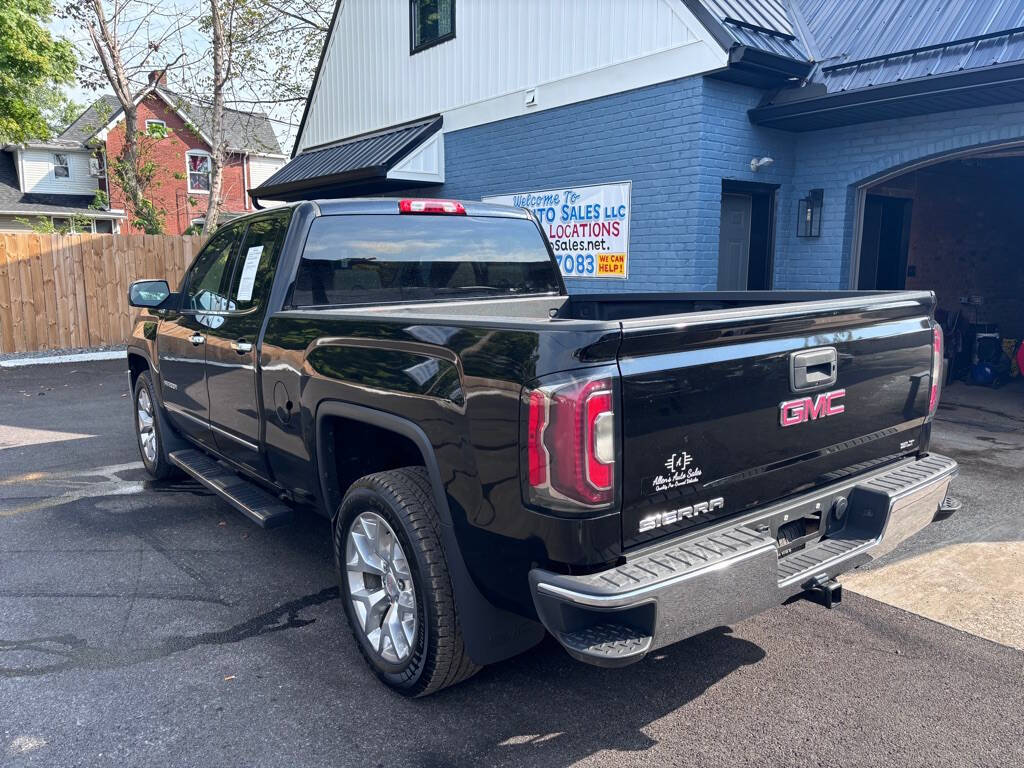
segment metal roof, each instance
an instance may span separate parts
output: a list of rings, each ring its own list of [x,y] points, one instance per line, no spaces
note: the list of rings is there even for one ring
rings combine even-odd
[[[297,155],[269,178],[259,187],[251,191],[252,197],[272,199],[279,194],[289,194],[373,179],[383,179],[394,165],[441,128],[442,119],[436,116],[427,119],[399,126],[318,149],[307,150]]]
[[[1020,0],[856,0],[793,0],[798,6],[821,52],[821,63],[825,65],[856,61],[896,52],[1010,29],[1024,25],[1024,2]]]
[[[781,93],[774,101],[748,111],[752,123],[793,131],[810,131],[846,125],[1011,103],[1024,102],[1024,62],[1013,62],[994,66],[977,68],[889,83],[883,86],[872,86],[826,94],[823,85],[798,90],[810,92],[808,97],[783,99]]]
[[[705,0],[705,4],[722,19],[732,19],[740,22],[792,36],[794,35],[794,29],[784,4],[781,0]]]
[[[720,41],[728,50],[734,44],[749,47],[778,56],[805,61],[809,58],[805,47],[798,37],[792,20],[783,0],[684,0],[689,7],[696,12],[703,22],[712,22],[717,28],[714,32],[719,32]]]
[[[1024,0],[864,0],[854,3],[847,0],[795,0],[820,53],[819,63],[821,67],[813,80],[823,83],[829,93],[881,85],[930,76],[1024,60]]]
[[[790,130],[813,130],[848,124],[1019,101],[1024,84],[1024,0],[786,0],[795,35],[813,55],[815,67],[801,88],[783,88],[749,114],[755,123]],[[773,7],[781,0],[742,0],[746,3],[760,2]],[[708,3],[728,0],[701,0]]]
[[[683,0],[713,32],[723,47],[745,46],[781,57],[817,64],[809,80],[823,85],[828,93],[871,87],[931,76],[1024,60],[1024,0]]]

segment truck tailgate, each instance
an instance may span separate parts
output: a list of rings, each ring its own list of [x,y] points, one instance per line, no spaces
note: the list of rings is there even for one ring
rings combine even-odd
[[[933,296],[924,292],[874,295],[624,321],[619,360],[622,383],[622,543],[627,548],[696,527],[792,495],[861,468],[917,452],[929,407]]]

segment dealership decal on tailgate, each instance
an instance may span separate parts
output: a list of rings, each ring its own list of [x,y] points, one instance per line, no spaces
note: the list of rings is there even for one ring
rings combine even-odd
[[[667,472],[643,479],[643,491],[645,495],[662,492],[695,484],[700,482],[703,472],[701,468],[694,463],[694,457],[686,451],[680,451],[671,455],[663,464]]]

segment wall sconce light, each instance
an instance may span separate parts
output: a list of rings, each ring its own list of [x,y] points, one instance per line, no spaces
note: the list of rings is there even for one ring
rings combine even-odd
[[[797,237],[819,237],[821,233],[821,223],[824,189],[812,189],[807,196],[798,201]]]

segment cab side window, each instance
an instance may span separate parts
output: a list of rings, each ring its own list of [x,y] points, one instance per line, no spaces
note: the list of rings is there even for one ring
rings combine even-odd
[[[283,244],[291,214],[291,209],[280,213],[250,221],[240,250],[236,258],[228,296],[233,309],[244,311],[260,305],[268,296],[273,280],[278,255]]]
[[[189,273],[188,287],[185,295],[182,310],[194,312],[216,312],[229,311],[234,308],[226,293],[227,270],[241,234],[241,227],[236,226],[223,228],[214,235],[199,255]]]

